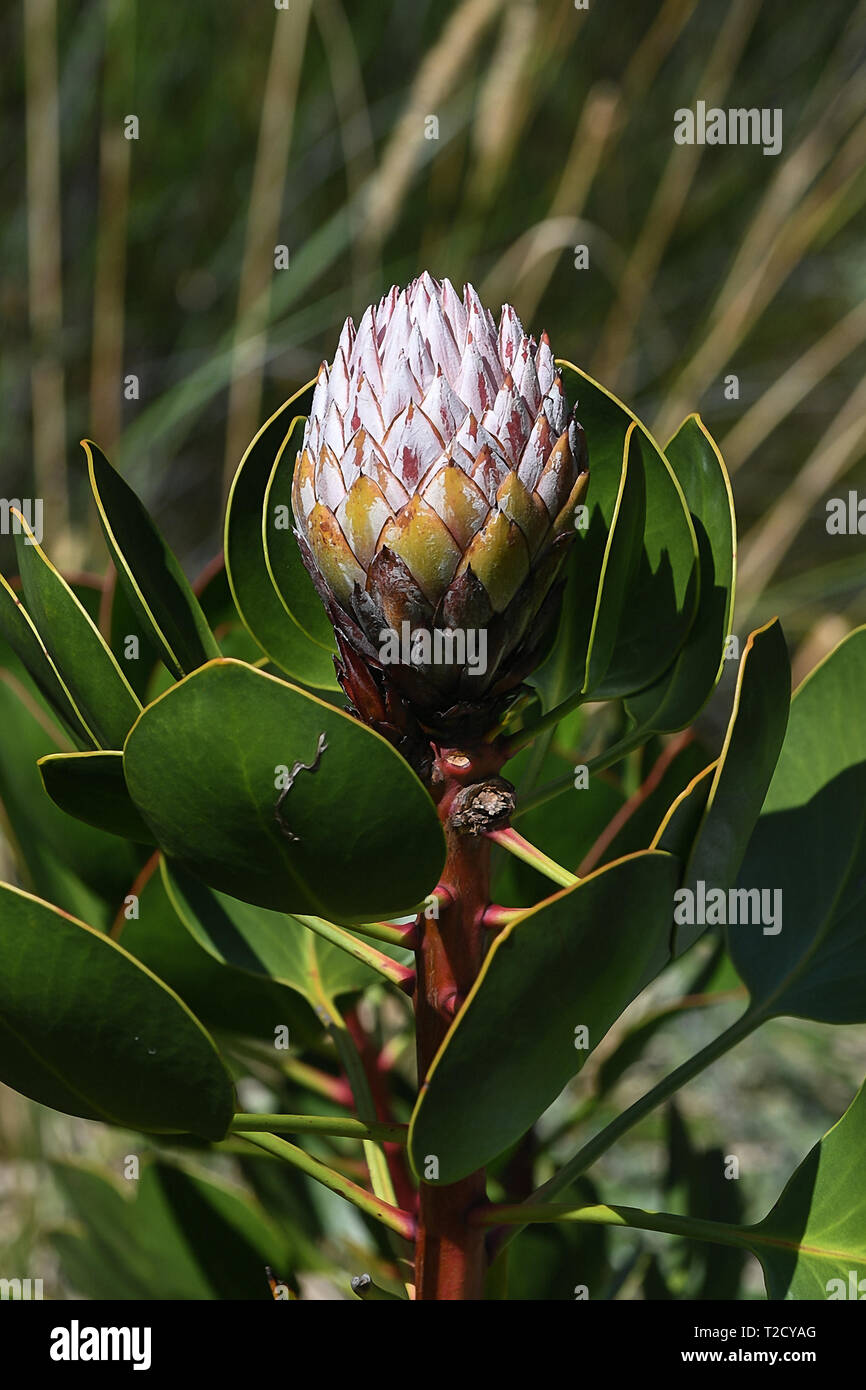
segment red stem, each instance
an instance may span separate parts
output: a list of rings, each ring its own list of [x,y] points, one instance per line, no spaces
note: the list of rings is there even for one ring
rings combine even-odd
[[[434,774],[434,794],[439,794],[438,811],[446,832],[447,856],[440,889],[447,889],[437,918],[419,917],[420,942],[416,954],[416,1030],[419,1078],[423,1081],[438,1050],[480,970],[485,952],[484,914],[490,900],[490,846],[485,834],[459,833],[448,823],[454,798],[465,787],[497,774],[504,759],[498,748],[489,746],[470,752],[451,750],[440,752]],[[446,1186],[422,1180],[416,1253],[416,1299],[442,1301],[483,1299],[486,1258],[483,1228],[469,1224],[468,1213],[486,1200],[485,1172],[481,1169],[460,1182]]]
[[[356,1046],[367,1078],[377,1118],[387,1122],[394,1120],[384,1076],[378,1065],[378,1055],[370,1037],[358,1019],[357,1010],[352,1008],[345,1015],[346,1027]],[[415,1210],[416,1195],[407,1167],[405,1147],[399,1144],[387,1141],[382,1144],[393,1183],[398,1206],[409,1211]]]

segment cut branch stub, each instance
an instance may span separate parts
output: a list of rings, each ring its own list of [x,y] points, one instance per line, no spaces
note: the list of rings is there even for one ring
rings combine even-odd
[[[515,787],[502,777],[493,777],[483,782],[462,788],[454,795],[448,820],[449,827],[460,834],[477,836],[508,825],[515,808]]]

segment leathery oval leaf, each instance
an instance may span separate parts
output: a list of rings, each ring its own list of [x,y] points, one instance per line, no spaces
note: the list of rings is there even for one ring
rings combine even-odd
[[[128,731],[141,711],[141,705],[97,627],[70,587],[48,559],[29,531],[22,528],[22,533],[16,536],[16,548],[27,610],[74,706],[100,746],[108,749],[121,747]]]
[[[266,487],[262,517],[263,542],[266,566],[273,585],[294,622],[316,643],[331,654],[337,650],[329,620],[304,565],[294,532],[294,522],[291,505],[292,478],[295,462],[295,452],[288,447],[282,450],[275,461]]]
[[[263,531],[269,485],[273,470],[290,444],[302,416],[292,416],[291,405],[308,390],[307,386],[283,404],[258,432],[244,455],[233,482],[226,511],[225,532],[226,569],[235,605],[242,622],[268,657],[294,679],[319,689],[338,689],[331,651],[312,638],[291,613],[269,571]]]
[[[866,1192],[862,1180],[863,1153],[866,1148],[866,1087],[862,1087],[844,1115],[815,1145],[792,1176],[771,1212],[755,1225],[745,1228],[744,1234],[762,1266],[769,1300],[862,1300],[866,1286]]]
[[[433,802],[411,768],[385,739],[317,697],[244,663],[227,658],[207,664],[158,698],[142,715],[126,742],[123,765],[131,797],[166,855],[216,889],[260,906],[351,922],[398,916],[422,901],[437,882],[444,860],[444,838]]]
[[[573,561],[581,569],[580,602],[594,607],[619,489],[624,446],[629,430],[636,426],[645,484],[645,507],[643,537],[638,560],[630,575],[616,642],[601,690],[606,697],[630,694],[655,681],[670,666],[693,624],[699,596],[698,545],[689,509],[673,468],[644,424],[614,395],[572,363],[558,363],[577,376],[568,383],[578,400],[578,415],[587,437],[590,465],[587,526],[578,532]]]
[[[752,994],[752,1007],[769,1015],[787,1014],[833,1023],[866,1022],[866,722],[862,715],[863,690],[866,686],[866,626],[848,635],[807,677],[794,694],[784,741],[759,821],[748,845],[739,880],[740,891],[761,898],[760,920],[728,925],[728,937],[734,964]]]
[[[225,1137],[235,1107],[231,1078],[208,1033],[175,993],[110,938],[47,903],[9,885],[0,885],[0,1076],[6,1084],[41,1103],[66,1113],[151,1132],[190,1133],[215,1141]]]
[[[687,948],[714,920],[710,912],[711,892],[717,905],[734,886],[775,769],[785,735],[790,699],[790,666],[785,639],[777,618],[751,634],[743,648],[734,700],[721,754],[715,765],[707,797],[685,866],[682,895],[675,912],[676,954]]]
[[[99,751],[92,752],[48,754],[39,759],[39,768],[45,790],[55,804],[80,821],[137,843],[150,844],[153,837],[129,797],[123,773],[123,756],[121,751]]]
[[[89,441],[81,441],[87,458],[90,481],[102,529],[121,584],[133,611],[176,677],[180,677],[220,654],[218,645],[177,559],[153,522],[141,501],[97,446]]]
[[[302,994],[313,1008],[376,983],[380,978],[369,966],[318,935],[291,916],[243,902],[217,892],[185,872],[162,861],[163,882],[176,913],[195,942],[222,964],[273,980]]]
[[[681,485],[691,515],[698,545],[700,573],[700,598],[695,621],[672,666],[651,687],[627,699],[625,707],[639,729],[667,732],[683,728],[696,717],[714,688],[722,667],[724,643],[729,631],[735,585],[736,521],[730,483],[719,448],[698,415],[689,416],[667,445],[665,453]]]
[[[91,747],[97,742],[82,719],[45,649],[33,623],[22,602],[4,576],[0,574],[0,637],[7,643],[24,667],[41,694],[77,741]]]
[[[453,1183],[481,1167],[522,1136],[574,1076],[618,1016],[668,961],[673,898],[680,865],[663,852],[647,851],[613,862],[514,922],[500,934],[424,1081],[411,1123],[409,1153],[415,1172],[424,1177],[432,1171],[435,1157],[438,1184]]]

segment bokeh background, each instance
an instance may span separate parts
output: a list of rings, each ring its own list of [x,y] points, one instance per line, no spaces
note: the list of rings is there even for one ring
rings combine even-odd
[[[810,4],[781,0],[593,0],[581,11],[569,0],[288,0],[229,0],[207,7],[132,0],[6,0],[0,18],[4,68],[0,162],[0,493],[45,498],[47,548],[68,570],[101,572],[106,564],[78,439],[93,436],[139,491],[193,576],[220,550],[224,496],[245,446],[263,420],[331,355],[343,318],[422,270],[473,283],[494,310],[507,298],[535,333],[546,327],[557,354],[575,360],[628,401],[665,442],[686,414],[699,409],[730,467],[741,529],[735,629],[741,634],[775,612],[783,618],[798,679],[866,614],[862,537],[827,534],[826,500],[866,486],[866,260],[863,255],[866,178],[866,4],[843,0]],[[747,1218],[760,1216],[811,1143],[841,1113],[863,1076],[866,1030],[774,1022],[685,1091],[677,1118],[659,1113],[598,1167],[606,1199],[671,1205],[694,1165],[682,1155],[714,1148],[742,1157],[738,1196]],[[76,1218],[40,1160],[55,1153],[114,1163],[124,1145],[97,1126],[61,1120],[0,1091],[0,1272],[44,1268],[52,1297],[82,1291],[54,1236]],[[674,110],[696,104],[782,108],[783,150],[773,158],[756,148],[675,145]],[[671,1296],[695,1278],[686,1256],[674,1258],[652,1237],[616,1233],[605,1265],[611,1296]],[[740,1002],[723,998],[713,1010],[681,1009],[616,1091],[616,1110],[735,1017]],[[569,1298],[575,1280],[567,1251],[546,1285],[527,1285],[531,1296]],[[747,1264],[740,1292],[754,1296],[761,1283]],[[14,568],[10,538],[0,537],[3,569]],[[275,247],[287,248],[288,268],[275,270]],[[588,268],[576,268],[575,247],[587,247]]]

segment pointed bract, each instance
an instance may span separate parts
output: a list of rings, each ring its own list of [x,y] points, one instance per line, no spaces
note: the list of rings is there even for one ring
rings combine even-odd
[[[558,602],[557,573],[574,535],[573,514],[584,495],[588,478],[585,439],[568,405],[547,335],[531,337],[510,305],[503,305],[498,324],[469,284],[459,296],[453,285],[424,273],[405,289],[393,287],[355,323],[347,318],[332,362],[320,368],[291,491],[301,554],[339,636],[338,674],[357,714],[390,738],[422,771],[429,739],[446,737],[455,743],[484,734],[538,661]],[[425,644],[425,658],[390,660],[382,644],[389,630],[402,639],[439,629],[476,637],[486,668],[438,665]]]

